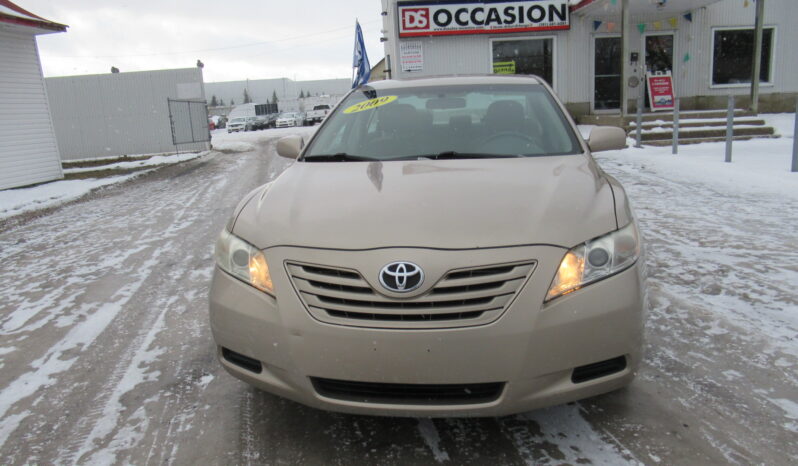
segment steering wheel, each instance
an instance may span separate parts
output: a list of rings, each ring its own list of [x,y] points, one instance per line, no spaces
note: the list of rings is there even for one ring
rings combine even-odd
[[[493,143],[498,140],[506,141],[511,144],[519,144],[515,147],[524,148],[528,148],[522,152],[531,152],[527,149],[532,148],[536,149],[536,152],[542,152],[541,148],[533,138],[523,133],[512,131],[504,131],[489,136],[480,141],[479,146],[481,150],[488,147]]]

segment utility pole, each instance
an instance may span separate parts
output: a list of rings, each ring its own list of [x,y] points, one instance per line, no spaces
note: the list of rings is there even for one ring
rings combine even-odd
[[[756,0],[756,12],[754,40],[754,46],[753,67],[751,81],[751,110],[754,114],[758,114],[759,110],[759,89],[761,69],[761,64],[763,36],[764,8],[765,4],[765,0]]]
[[[630,47],[629,43],[630,35],[628,29],[630,26],[630,21],[628,4],[629,0],[621,0],[621,15],[622,19],[621,24],[621,38],[622,42],[621,61],[621,104],[622,118],[628,114],[628,89],[627,85],[629,76],[627,63],[630,53]]]

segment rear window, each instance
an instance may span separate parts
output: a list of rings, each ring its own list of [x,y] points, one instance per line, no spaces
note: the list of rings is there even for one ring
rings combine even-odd
[[[367,87],[350,94],[336,109],[321,129],[304,156],[336,154],[341,153],[385,160],[429,156],[447,152],[534,156],[581,154],[582,149],[571,126],[546,88],[540,85],[515,84],[481,85],[438,86],[377,90]]]

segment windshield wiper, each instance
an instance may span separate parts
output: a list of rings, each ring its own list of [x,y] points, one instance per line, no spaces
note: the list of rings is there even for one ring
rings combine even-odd
[[[485,153],[467,153],[452,151],[444,151],[436,154],[419,155],[414,157],[420,159],[430,159],[437,160],[456,159],[485,158],[514,158],[523,157],[523,155],[497,154]]]
[[[353,155],[348,154],[344,152],[341,152],[333,154],[324,154],[308,156],[304,157],[303,161],[310,162],[328,162],[351,161],[379,161],[379,159],[368,157]]]

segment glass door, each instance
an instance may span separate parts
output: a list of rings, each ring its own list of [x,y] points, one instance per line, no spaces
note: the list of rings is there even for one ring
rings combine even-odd
[[[653,34],[644,36],[645,64],[646,73],[669,72],[675,75],[673,71],[674,43],[674,36],[671,32],[666,34]],[[650,107],[648,92],[645,92],[645,106]]]
[[[594,89],[593,104],[594,110],[600,111],[605,110],[620,110],[621,96],[621,37],[596,37],[594,43]]]

